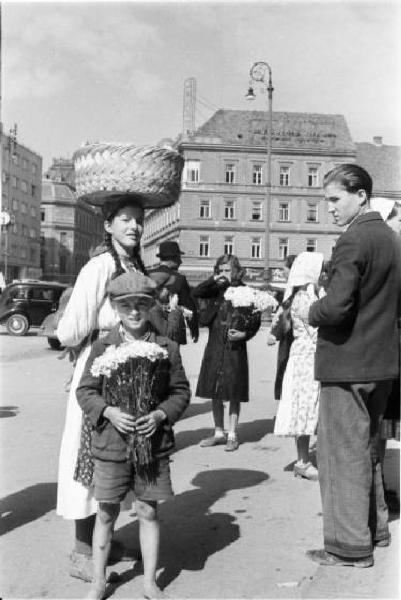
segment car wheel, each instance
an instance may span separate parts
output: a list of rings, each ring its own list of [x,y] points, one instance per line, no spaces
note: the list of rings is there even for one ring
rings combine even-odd
[[[12,335],[21,336],[25,335],[29,329],[29,321],[24,315],[20,314],[12,314],[8,319],[6,323],[6,327],[8,332]]]
[[[59,350],[62,349],[62,346],[60,341],[56,338],[48,337],[47,339],[50,347],[51,348],[55,350]]]

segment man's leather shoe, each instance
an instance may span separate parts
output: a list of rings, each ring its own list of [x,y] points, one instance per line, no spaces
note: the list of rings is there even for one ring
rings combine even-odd
[[[323,550],[311,550],[306,552],[306,555],[312,560],[320,565],[325,566],[349,566],[363,568],[371,567],[374,563],[373,556],[365,557],[361,558],[343,557],[338,556],[334,554],[329,553],[322,549]]]

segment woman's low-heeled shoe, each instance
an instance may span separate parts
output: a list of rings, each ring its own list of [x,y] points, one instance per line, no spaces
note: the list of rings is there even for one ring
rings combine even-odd
[[[314,481],[318,481],[318,472],[316,468],[312,465],[313,464],[309,462],[301,465],[295,464],[294,467],[294,477],[305,478]]]

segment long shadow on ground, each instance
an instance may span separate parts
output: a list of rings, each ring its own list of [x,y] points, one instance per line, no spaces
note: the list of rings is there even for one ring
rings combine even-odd
[[[15,493],[0,499],[0,535],[4,535],[16,528],[24,525],[41,517],[55,508],[56,502],[57,484],[54,482],[48,483],[40,483],[23,489]]]
[[[191,482],[196,488],[179,494],[171,501],[161,505],[159,511],[161,526],[161,541],[159,565],[163,570],[158,579],[158,583],[161,588],[168,586],[183,570],[202,570],[208,558],[236,541],[240,535],[240,529],[233,514],[222,512],[210,512],[211,507],[229,491],[247,488],[258,485],[267,480],[269,476],[266,472],[243,469],[215,469],[197,474]],[[117,537],[128,546],[138,545],[138,521],[125,526],[117,532]],[[133,568],[121,574],[121,585],[131,580],[140,572],[137,562]]]
[[[0,418],[4,418],[13,417],[17,415],[19,411],[19,407],[17,406],[13,406],[9,405],[11,406],[0,406]]]
[[[262,419],[253,421],[241,423],[239,424],[238,435],[241,444],[246,443],[250,443],[259,441],[267,434],[273,432],[274,424],[274,419]],[[181,450],[190,446],[199,444],[201,440],[212,435],[213,435],[213,428],[200,428],[202,429],[182,431],[175,434],[176,446],[177,450]]]
[[[184,419],[193,417],[198,415],[207,413],[211,413],[212,409],[212,405],[210,400],[206,400],[202,402],[196,401],[198,402],[191,402],[189,406],[183,415],[180,420],[184,420]]]

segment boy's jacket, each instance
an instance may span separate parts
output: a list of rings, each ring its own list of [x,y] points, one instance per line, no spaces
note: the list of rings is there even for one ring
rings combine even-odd
[[[103,354],[109,344],[119,346],[122,342],[119,325],[112,329],[108,335],[94,343],[76,392],[77,399],[82,409],[88,416],[94,427],[92,438],[92,453],[95,458],[117,462],[124,462],[126,458],[126,436],[118,431],[109,420],[103,417],[104,410],[108,405],[105,392],[105,378],[101,376],[95,377],[90,372],[94,359]],[[155,397],[157,398],[157,409],[161,409],[167,416],[167,420],[160,425],[152,437],[152,449],[155,457],[160,457],[171,453],[174,448],[174,436],[172,427],[184,412],[189,403],[190,397],[190,388],[182,364],[178,345],[167,338],[152,332],[149,341],[164,347],[168,351],[169,361],[167,377],[162,377],[156,381]]]

